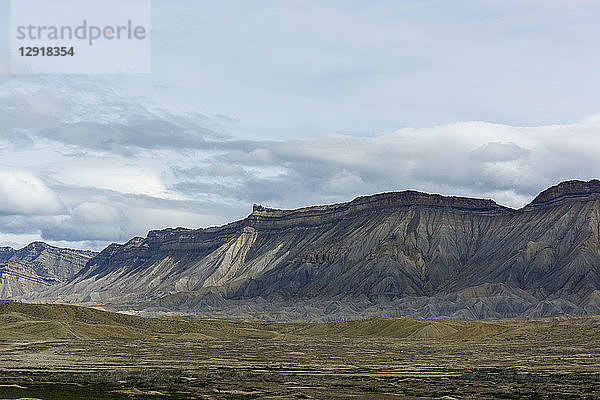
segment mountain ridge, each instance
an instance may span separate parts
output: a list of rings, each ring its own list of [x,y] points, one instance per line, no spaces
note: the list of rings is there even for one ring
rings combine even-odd
[[[112,244],[97,255],[69,282],[54,286],[38,295],[39,300],[89,305],[108,305],[117,309],[135,309],[141,312],[161,312],[174,311],[207,316],[224,315],[229,317],[305,321],[352,319],[367,316],[439,317],[465,319],[600,313],[600,184],[594,181],[565,181],[542,192],[529,205],[517,210],[499,205],[491,200],[427,194],[413,191],[395,192],[358,197],[350,202],[288,210],[278,210],[255,205],[249,217],[222,226],[196,229],[174,228],[150,231],[145,238],[137,237],[124,244]]]
[[[85,250],[78,250],[56,247],[40,241],[35,241],[19,249],[6,246],[0,248],[0,298],[9,298],[19,295],[23,295],[31,291],[35,292],[58,283],[67,281],[75,275],[96,252]]]

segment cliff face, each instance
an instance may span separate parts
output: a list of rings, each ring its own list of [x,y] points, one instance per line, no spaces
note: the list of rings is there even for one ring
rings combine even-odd
[[[7,247],[0,248],[0,298],[6,299],[18,296],[26,296],[58,283],[66,281],[74,276],[96,253],[94,252],[57,248],[42,242],[34,242],[21,249],[17,250]]]
[[[520,210],[508,209],[488,200],[432,195],[411,191],[360,197],[348,203],[291,210],[277,210],[255,205],[252,214],[245,219],[222,227],[192,230],[181,228],[150,232],[147,238],[135,238],[124,245],[111,245],[88,263],[72,281],[43,292],[44,299],[89,304],[111,304],[115,307],[133,307],[149,310],[177,310],[202,314],[274,319],[313,320],[353,318],[376,315],[403,315],[427,317],[476,318],[600,312],[600,181],[570,181],[544,191],[529,205]]]
[[[357,215],[383,211],[395,208],[404,208],[414,206],[423,206],[431,208],[439,208],[468,211],[474,214],[487,214],[510,213],[511,209],[496,204],[493,200],[458,197],[449,197],[412,191],[385,193],[359,197],[350,202],[331,205],[310,207],[293,210],[285,210],[273,209],[254,204],[252,214],[244,221],[253,226],[258,225],[262,228],[279,228],[298,225],[320,225]]]

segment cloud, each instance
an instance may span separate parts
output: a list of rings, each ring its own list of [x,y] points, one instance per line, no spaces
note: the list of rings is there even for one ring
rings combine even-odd
[[[227,143],[227,149],[204,160],[209,166],[202,167],[202,173],[177,176],[173,189],[191,195],[210,192],[240,202],[264,202],[271,206],[289,207],[348,200],[357,195],[386,191],[413,189],[444,194],[494,198],[503,204],[514,207],[522,207],[540,191],[563,180],[576,178],[587,179],[600,176],[600,162],[596,156],[600,148],[600,124],[593,124],[589,118],[585,124],[557,125],[534,127],[519,127],[481,122],[466,122],[419,129],[408,128],[371,137],[358,137],[334,135],[316,139],[281,141],[231,141]],[[208,171],[220,169],[225,164],[230,171],[239,172],[228,180],[215,180],[216,173],[211,177]]]
[[[0,168],[0,232],[13,242],[19,235],[24,238],[35,236],[54,243],[98,246],[113,241],[125,241],[132,236],[145,235],[148,230],[172,226],[199,227],[222,224],[247,216],[253,202],[275,207],[288,208],[347,201],[359,195],[411,189],[441,194],[491,198],[506,206],[521,207],[544,189],[565,179],[587,179],[600,177],[600,119],[594,116],[573,124],[522,127],[476,121],[446,124],[423,128],[406,128],[364,137],[334,134],[291,140],[241,140],[232,133],[223,133],[202,116],[167,113],[96,88],[87,93],[85,83],[78,82],[71,98],[65,97],[60,84],[53,86],[57,93],[51,94],[35,83],[13,84],[18,92],[15,96],[0,93],[0,105],[6,106],[0,118],[7,128],[0,130],[0,150],[4,161],[22,168]]]
[[[60,198],[56,193],[46,186],[44,182],[35,176],[25,171],[10,169],[0,169],[0,197],[2,200],[0,203],[0,215],[54,215],[63,212],[64,206]]]
[[[98,160],[89,157],[87,161],[72,161],[57,168],[51,174],[51,178],[64,185],[109,190],[121,193],[143,195],[159,198],[182,198],[177,194],[167,190],[161,177],[160,172],[151,167],[145,166],[126,165],[110,160]]]
[[[354,188],[359,187],[364,185],[364,182],[359,174],[351,172],[345,169],[342,169],[327,180],[324,185],[324,189],[328,192],[335,194],[346,194],[350,191],[354,190]]]
[[[526,156],[529,154],[529,150],[520,147],[513,143],[490,142],[485,144],[474,150],[470,154],[472,159],[482,162],[505,162],[514,161]]]
[[[408,128],[369,137],[330,135],[319,138],[275,141],[222,139],[209,149],[140,149],[133,158],[117,152],[111,155],[91,152],[87,148],[71,145],[77,156],[61,153],[52,157],[53,162],[38,161],[37,175],[5,171],[0,188],[8,200],[1,207],[8,219],[0,220],[1,232],[27,235],[38,234],[45,240],[68,243],[95,243],[126,240],[133,235],[143,235],[150,229],[172,226],[196,227],[222,224],[248,215],[252,202],[274,207],[289,208],[351,200],[358,195],[410,189],[444,194],[491,198],[506,206],[521,207],[546,187],[567,179],[600,177],[600,161],[596,156],[600,148],[599,125],[588,118],[585,123],[527,128],[481,122],[465,122],[418,129]]]
[[[42,237],[54,241],[77,241],[81,240],[94,241],[103,241],[122,240],[124,236],[123,233],[130,231],[127,227],[130,223],[124,215],[114,207],[103,203],[83,202],[75,207],[68,216],[63,219],[45,227],[42,227],[41,232]]]
[[[161,108],[144,105],[130,98],[125,98],[96,82],[81,79],[65,80],[47,78],[41,82],[33,78],[17,78],[0,82],[0,106],[4,111],[0,116],[0,138],[16,146],[28,146],[37,141],[50,141],[61,145],[76,146],[84,149],[128,155],[142,150],[157,149],[170,149],[209,148],[214,146],[217,139],[222,140],[223,136],[218,127],[223,118],[219,117],[211,118],[197,113],[175,114]]]
[[[235,148],[224,157],[228,161],[248,165],[270,165],[278,161],[278,159],[270,148],[252,148],[252,146],[256,146],[256,143],[250,143],[238,142],[233,145],[239,147],[246,147],[250,146],[250,150]],[[265,146],[273,145],[274,144],[266,142]]]

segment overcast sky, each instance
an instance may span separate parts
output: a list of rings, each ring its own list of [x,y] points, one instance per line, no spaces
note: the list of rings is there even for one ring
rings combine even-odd
[[[600,178],[600,2],[579,0],[503,1],[332,1],[223,1],[173,0],[152,2],[152,73],[133,75],[15,75],[9,73],[9,2],[0,0],[0,24],[5,33],[0,38],[0,244],[20,247],[34,239],[71,247],[100,249],[108,243],[146,235],[147,230],[172,226],[201,227],[226,223],[247,216],[253,203],[288,208],[350,200],[359,195],[411,189],[444,194],[492,198],[502,205],[521,208],[540,191],[562,180]]]

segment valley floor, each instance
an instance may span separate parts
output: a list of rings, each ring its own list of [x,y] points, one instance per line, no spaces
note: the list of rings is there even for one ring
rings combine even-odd
[[[191,399],[195,398],[238,399],[424,399],[600,399],[600,321],[592,316],[558,320],[505,320],[490,322],[465,322],[399,319],[380,319],[328,324],[269,324],[258,322],[231,323],[177,319],[149,320],[69,307],[45,319],[39,309],[2,313],[0,309],[0,398],[81,399]],[[148,336],[135,337],[135,323],[147,323]],[[91,330],[95,325],[78,320],[85,319],[104,319],[99,330]],[[107,321],[111,317],[121,325],[108,329]],[[123,330],[129,324],[132,330]],[[102,333],[107,337],[93,336]]]

